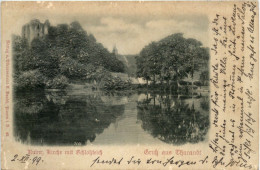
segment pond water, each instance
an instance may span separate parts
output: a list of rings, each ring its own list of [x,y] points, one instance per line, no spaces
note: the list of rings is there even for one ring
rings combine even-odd
[[[124,93],[106,93],[98,91],[93,91],[81,89],[75,90],[60,91],[59,90],[31,92],[17,92],[14,101],[14,132],[16,140],[25,144],[36,145],[74,145],[75,142],[85,145],[93,144],[94,145],[109,145],[140,144],[166,144],[179,145],[189,143],[197,143],[207,140],[207,135],[209,127],[209,103],[208,92],[194,95],[173,95],[154,93],[142,93],[138,92]]]

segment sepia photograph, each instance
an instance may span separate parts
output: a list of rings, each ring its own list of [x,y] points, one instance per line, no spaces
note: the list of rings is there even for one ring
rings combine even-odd
[[[21,33],[12,37],[14,94],[14,136],[17,141],[31,145],[72,145],[77,144],[81,145],[94,144],[154,144],[165,143],[175,145],[181,145],[187,143],[198,143],[206,140],[209,127],[209,64],[210,56],[207,42],[208,20],[206,16],[187,16],[183,15],[169,18],[104,16],[96,18],[82,17],[80,21],[75,20],[68,24],[60,22],[58,19],[46,18],[47,20],[31,19],[20,28]],[[153,35],[156,31],[166,30],[159,34]]]
[[[100,169],[198,169],[255,170],[259,169],[259,99],[259,47],[258,1],[185,1],[179,2],[153,1],[118,2],[114,1],[98,2],[67,2],[39,1],[37,2],[1,2],[1,149],[1,165],[3,170],[40,169],[75,170]]]

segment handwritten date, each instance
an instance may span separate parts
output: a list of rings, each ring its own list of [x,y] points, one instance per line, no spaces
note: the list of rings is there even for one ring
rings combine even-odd
[[[32,164],[38,165],[40,162],[43,162],[42,158],[38,156],[36,156],[32,158],[31,157],[29,154],[24,155],[20,157],[19,156],[18,154],[15,154],[12,160],[10,161],[15,162],[23,163],[30,162]]]

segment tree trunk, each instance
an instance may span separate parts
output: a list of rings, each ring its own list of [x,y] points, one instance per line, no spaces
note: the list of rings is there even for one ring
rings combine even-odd
[[[155,73],[153,76],[153,87],[154,85],[153,89],[155,86],[155,82],[156,84],[155,79]]]
[[[178,74],[179,70],[178,72],[178,66],[175,70],[176,74],[176,78],[177,86],[177,93],[179,93],[179,87]]]
[[[179,85],[178,76],[176,80],[177,84],[177,93],[179,93]]]
[[[171,88],[169,86],[169,80],[167,80],[167,85],[165,85],[169,88],[167,89]]]
[[[193,77],[194,74],[192,70],[192,76],[191,74],[192,78],[192,100],[193,98],[193,83],[194,85],[193,79],[194,75]]]
[[[172,94],[172,87],[171,82],[169,83],[170,89],[170,94]]]
[[[161,83],[160,91],[161,91],[163,87],[163,83],[162,78],[160,73],[160,85]]]

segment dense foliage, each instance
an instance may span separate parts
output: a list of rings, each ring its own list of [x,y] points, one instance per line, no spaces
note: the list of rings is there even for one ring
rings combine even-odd
[[[48,34],[42,37],[36,38],[31,42],[26,39],[19,36],[14,36],[13,40],[14,64],[14,71],[15,83],[20,85],[20,87],[30,85],[31,87],[42,86],[50,88],[60,88],[64,87],[66,82],[71,81],[83,80],[90,81],[98,81],[105,72],[124,72],[124,64],[116,58],[115,54],[111,53],[99,43],[97,43],[93,35],[85,32],[78,22],[74,22],[69,25],[65,24],[58,25],[58,27],[50,26],[48,30]],[[22,82],[25,78],[29,79],[32,82]]]
[[[185,39],[181,33],[177,33],[169,36],[157,42],[152,42],[141,51],[139,56],[136,57],[137,71],[137,76],[144,79],[148,81],[153,81],[154,85],[158,82],[162,83],[165,82],[169,85],[170,82],[175,82],[178,87],[180,80],[181,80],[189,75],[193,80],[194,73],[195,71],[204,70],[202,69],[208,70],[209,52],[208,48],[203,47],[201,42],[191,38]],[[204,72],[201,78],[204,82],[208,78],[206,73]]]

